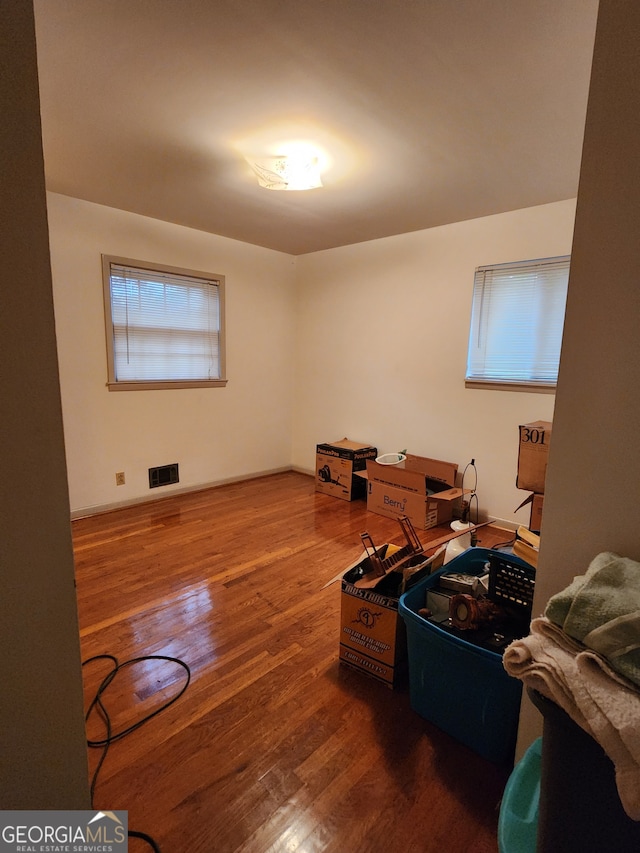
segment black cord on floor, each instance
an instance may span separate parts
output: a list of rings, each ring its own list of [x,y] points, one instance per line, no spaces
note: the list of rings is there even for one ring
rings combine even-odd
[[[191,675],[190,669],[184,661],[174,657],[157,655],[143,656],[131,659],[120,664],[115,656],[109,654],[95,655],[82,662],[82,666],[98,660],[109,660],[112,664],[112,668],[99,685],[95,695],[89,706],[85,718],[86,723],[94,711],[98,712],[102,718],[106,729],[106,734],[104,738],[99,740],[87,740],[88,747],[104,749],[92,778],[90,791],[92,807],[97,779],[111,744],[136,730],[163,711],[179,699],[186,690],[189,684]],[[178,664],[186,671],[186,680],[179,692],[166,702],[128,727],[116,733],[112,733],[111,720],[102,700],[103,695],[118,673],[127,667],[142,662],[152,660],[159,660]],[[128,836],[140,838],[147,842],[156,853],[160,853],[160,849],[152,837],[145,833],[129,830]]]
[[[502,548],[506,548],[512,546],[515,541],[516,537],[514,537],[506,541],[495,544],[489,547],[493,550],[498,550]]]
[[[157,844],[152,837],[144,833],[132,830],[128,830],[128,837],[134,837],[142,839],[147,842],[155,853],[161,853],[160,849]]]

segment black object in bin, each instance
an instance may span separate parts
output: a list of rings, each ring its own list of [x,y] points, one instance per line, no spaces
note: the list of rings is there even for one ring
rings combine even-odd
[[[529,623],[531,616],[536,572],[535,568],[521,561],[514,559],[513,555],[507,555],[493,551],[489,557],[489,586],[488,595],[491,600],[509,610],[515,617],[524,619]]]
[[[599,744],[579,726],[555,703],[533,690],[527,689],[530,699],[543,716],[543,732],[537,853],[638,853],[640,849],[640,822],[632,821],[623,809],[616,787],[614,765]]]

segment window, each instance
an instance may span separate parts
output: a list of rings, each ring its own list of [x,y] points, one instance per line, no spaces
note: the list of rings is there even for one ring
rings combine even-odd
[[[505,387],[522,386],[527,389],[556,388],[569,272],[570,256],[508,264],[479,267],[475,273],[466,380],[468,386],[474,387],[478,384],[495,384]]]
[[[214,386],[226,385],[224,365],[224,277],[103,255],[103,274],[109,375],[108,386],[110,390],[130,390]]]

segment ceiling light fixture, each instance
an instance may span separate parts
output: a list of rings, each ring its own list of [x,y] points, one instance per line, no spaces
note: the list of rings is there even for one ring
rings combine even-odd
[[[260,186],[272,190],[281,190],[300,191],[318,188],[322,186],[318,157],[305,154],[293,154],[248,160],[256,175]]]

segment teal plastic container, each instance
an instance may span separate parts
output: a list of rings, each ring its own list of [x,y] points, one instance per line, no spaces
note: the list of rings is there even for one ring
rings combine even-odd
[[[499,853],[535,853],[536,849],[539,811],[542,749],[542,738],[537,738],[514,769],[507,782],[504,793],[499,815],[498,832]]]
[[[401,596],[398,609],[406,625],[408,658],[410,703],[413,710],[488,760],[501,765],[512,765],[516,739],[523,683],[508,675],[502,666],[502,654],[466,641],[422,617],[418,612],[425,604],[427,590],[438,585],[440,575],[449,571],[475,575],[484,573],[492,550],[472,547]],[[517,563],[522,562],[509,554],[509,559]]]

